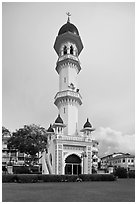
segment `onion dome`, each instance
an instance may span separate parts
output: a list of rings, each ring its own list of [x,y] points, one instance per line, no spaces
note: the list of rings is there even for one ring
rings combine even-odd
[[[54,132],[54,131],[51,124],[50,125],[50,126],[47,131],[48,132]]]
[[[63,25],[60,29],[58,33],[58,35],[61,35],[67,32],[70,32],[74,34],[79,35],[78,29],[77,29],[75,25],[74,25],[68,21],[67,22],[67,23]]]
[[[79,32],[77,28],[74,24],[70,23],[70,19],[69,18],[70,14],[68,13],[67,12],[68,18],[67,23],[66,23],[59,29],[58,36],[57,36],[55,41],[54,48],[56,52],[58,55],[59,57],[60,55],[60,48],[61,44],[67,41],[71,41],[71,42],[75,43],[78,50],[78,55],[79,55],[83,48],[83,45],[80,37]]]
[[[85,124],[84,123],[84,128],[92,128],[92,126],[87,117],[87,120]]]
[[[63,124],[63,121],[61,117],[60,118],[60,114],[58,114],[58,116],[56,120],[55,119],[55,123],[59,123]]]

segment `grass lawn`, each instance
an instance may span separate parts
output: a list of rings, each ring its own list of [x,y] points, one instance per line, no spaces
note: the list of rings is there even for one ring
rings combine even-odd
[[[63,183],[65,182],[59,183],[26,183],[28,184],[22,183],[3,183],[2,188],[3,186],[2,194],[3,202],[134,202],[135,200],[135,179],[118,179],[118,181],[114,181],[108,182],[104,181],[100,182],[99,181],[95,182],[69,182]]]

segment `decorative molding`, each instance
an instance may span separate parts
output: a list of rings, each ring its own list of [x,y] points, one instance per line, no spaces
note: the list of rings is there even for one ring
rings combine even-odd
[[[57,158],[58,160],[57,155],[57,148],[55,151],[55,174],[57,174]]]
[[[91,150],[91,146],[88,146],[88,150]]]
[[[67,153],[68,155],[68,152],[64,152],[63,155],[64,157]]]
[[[62,149],[62,145],[58,145],[58,149]]]
[[[62,150],[58,150],[58,174],[62,174]]]
[[[91,173],[91,152],[89,152],[87,153],[88,159],[88,173]]]
[[[84,149],[84,147],[71,145],[64,145],[63,148],[65,150],[79,150],[83,151]]]

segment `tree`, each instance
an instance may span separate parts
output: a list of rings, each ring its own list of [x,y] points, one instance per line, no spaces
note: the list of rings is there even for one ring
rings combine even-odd
[[[2,136],[3,138],[6,134],[7,137],[7,135],[10,136],[11,134],[9,130],[3,126],[2,127]]]
[[[34,162],[38,154],[41,153],[47,149],[47,139],[46,132],[45,128],[39,126],[32,124],[34,125],[26,125],[22,128],[19,129],[14,132],[13,132],[11,137],[8,141],[8,142],[7,146],[9,150],[13,150],[14,149],[22,153],[28,154],[27,155],[30,160],[30,164],[34,163]],[[40,159],[39,156],[38,157],[38,159]]]

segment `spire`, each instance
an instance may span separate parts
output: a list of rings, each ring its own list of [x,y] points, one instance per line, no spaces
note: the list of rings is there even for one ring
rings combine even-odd
[[[92,127],[91,122],[90,124],[88,117],[87,120],[85,124],[84,123],[84,128],[90,127],[91,128]]]
[[[63,121],[61,117],[60,118],[60,114],[58,114],[58,116],[56,120],[55,119],[55,123],[59,123],[63,124]]]
[[[50,125],[50,126],[47,131],[48,132],[53,132],[54,134],[54,131],[51,124]]]
[[[66,13],[68,17],[67,23],[70,23],[70,18],[71,14],[68,12]]]

